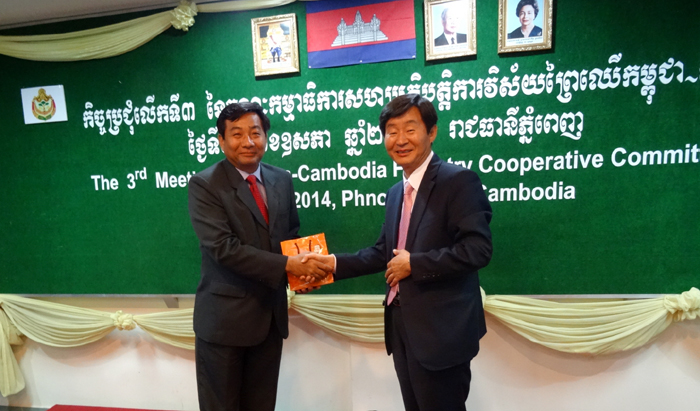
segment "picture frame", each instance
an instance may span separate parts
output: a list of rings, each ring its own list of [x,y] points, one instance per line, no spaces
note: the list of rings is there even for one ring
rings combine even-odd
[[[552,49],[552,14],[554,0],[499,0],[498,49],[498,53],[505,53]]]
[[[255,76],[262,76],[286,73],[294,73],[300,71],[296,14],[288,14],[251,19],[252,39]]]
[[[462,56],[477,55],[475,0],[425,0],[424,5],[425,29],[425,40],[426,60],[436,60]]]

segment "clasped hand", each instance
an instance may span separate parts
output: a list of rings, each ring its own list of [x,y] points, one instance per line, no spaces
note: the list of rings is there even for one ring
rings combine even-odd
[[[387,284],[392,287],[398,284],[403,279],[407,277],[411,274],[410,257],[410,253],[404,249],[399,250],[395,249],[393,252],[394,256],[387,265],[385,276]]]

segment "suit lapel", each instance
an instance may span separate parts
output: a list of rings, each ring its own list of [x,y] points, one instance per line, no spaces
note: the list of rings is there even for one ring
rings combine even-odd
[[[430,162],[422,179],[413,207],[406,239],[406,249],[410,251],[415,240],[421,220],[426,210],[428,200],[435,185],[435,181],[441,162],[437,155],[434,154]]]
[[[267,228],[267,224],[259,209],[246,180],[244,180],[240,173],[229,161],[225,159],[226,165],[225,169],[228,178],[234,190],[236,190],[236,195],[240,200],[251,212],[255,218],[262,226]]]
[[[403,193],[402,184],[400,181],[388,191],[387,206],[385,224],[385,236],[387,236],[387,243],[389,252],[397,247],[398,239],[398,229],[400,221]]]
[[[261,174],[265,187],[267,202],[269,222],[269,227],[274,227],[274,223],[277,215],[280,209],[278,191],[276,188],[278,181],[276,173],[272,172],[266,165],[261,163]],[[260,215],[261,219],[262,215]]]

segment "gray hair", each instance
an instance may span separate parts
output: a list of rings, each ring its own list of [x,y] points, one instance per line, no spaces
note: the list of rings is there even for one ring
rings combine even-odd
[[[445,7],[447,8],[444,8],[441,14],[441,19],[443,24],[445,23],[446,19],[446,18],[448,11],[451,11],[451,8],[449,7]]]

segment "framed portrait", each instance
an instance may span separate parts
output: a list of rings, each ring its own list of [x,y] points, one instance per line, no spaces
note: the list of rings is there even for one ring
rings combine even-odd
[[[552,47],[552,14],[553,0],[499,0],[499,12],[498,37],[499,41],[498,52],[502,53],[549,49]]]
[[[255,76],[260,76],[287,73],[299,72],[300,68],[299,59],[296,15],[292,13],[283,15],[251,19]]]
[[[424,4],[425,26],[425,40],[426,60],[435,60],[454,57],[472,55],[476,55],[476,27],[475,0],[426,0]]]

